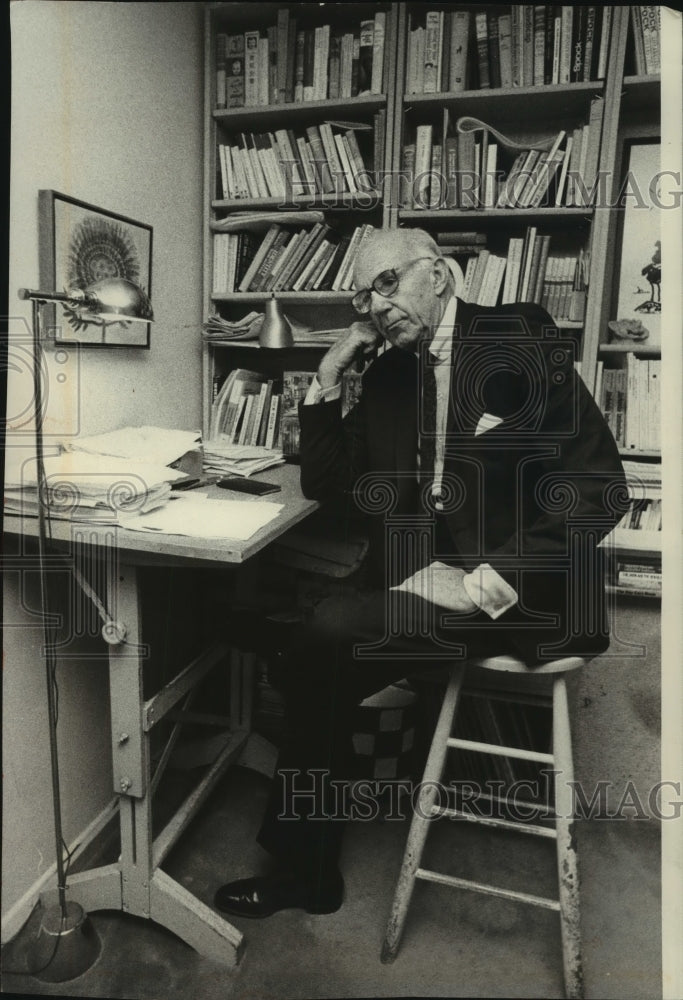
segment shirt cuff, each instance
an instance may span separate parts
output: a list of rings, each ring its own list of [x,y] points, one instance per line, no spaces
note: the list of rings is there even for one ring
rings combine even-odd
[[[304,399],[304,405],[314,405],[323,402],[333,401],[341,398],[341,381],[325,389],[323,389],[320,385],[315,375]]]
[[[517,603],[518,597],[516,592],[488,563],[480,565],[473,571],[463,577],[463,585],[467,594],[473,602],[491,618],[495,620]]]

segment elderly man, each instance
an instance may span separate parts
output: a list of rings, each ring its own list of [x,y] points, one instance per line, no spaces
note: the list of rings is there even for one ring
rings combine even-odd
[[[368,521],[371,539],[368,588],[320,602],[310,623],[294,637],[282,671],[289,727],[258,840],[277,861],[273,873],[224,885],[216,894],[215,905],[226,913],[264,917],[282,908],[299,907],[310,913],[331,913],[342,904],[343,882],[338,865],[344,821],[339,802],[339,785],[352,774],[352,728],[356,705],[389,682],[473,654],[513,653],[531,665],[566,654],[594,655],[608,648],[603,572],[598,543],[619,519],[623,474],[616,446],[599,410],[574,370],[572,352],[545,311],[530,303],[488,309],[458,300],[453,273],[432,238],[423,230],[376,231],[363,245],[356,260],[354,307],[362,318],[325,354],[301,411],[301,484],[306,495],[337,506],[342,517],[360,509]],[[360,359],[372,357],[382,341],[389,347],[366,370],[359,404],[342,421],[340,400],[342,374]]]

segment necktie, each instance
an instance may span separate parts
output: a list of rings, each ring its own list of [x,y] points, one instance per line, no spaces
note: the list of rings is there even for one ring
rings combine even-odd
[[[419,481],[421,485],[425,485],[434,479],[436,415],[437,407],[437,394],[435,372],[435,357],[426,353],[422,364],[421,381],[420,419],[419,454],[420,466]]]

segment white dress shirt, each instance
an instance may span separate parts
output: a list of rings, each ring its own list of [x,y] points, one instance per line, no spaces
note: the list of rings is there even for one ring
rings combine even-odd
[[[440,494],[444,467],[445,442],[451,379],[449,362],[452,354],[452,338],[457,308],[457,297],[451,296],[429,348],[430,352],[438,359],[435,369],[436,391],[436,429],[434,467],[434,480],[432,486],[432,494]],[[463,585],[470,599],[494,620],[517,603],[518,594],[488,563],[482,563],[473,571],[463,577]],[[304,400],[304,405],[312,405],[341,398],[341,381],[326,389],[321,388],[315,376]],[[491,422],[488,426],[495,426],[499,419],[486,415]]]

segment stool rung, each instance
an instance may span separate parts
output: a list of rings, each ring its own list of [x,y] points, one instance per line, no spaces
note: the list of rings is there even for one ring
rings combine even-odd
[[[554,758],[552,754],[515,748],[493,744],[450,737],[447,741],[447,745],[452,748],[457,748],[501,756],[512,757],[524,760],[554,764]]]
[[[442,815],[495,828],[511,830],[517,832],[556,839],[557,835],[556,830],[553,828],[490,817],[485,817],[446,807],[433,806],[431,810],[432,815]]]
[[[456,888],[468,889],[477,892],[528,904],[559,912],[560,908],[559,901],[547,898],[500,888],[447,875],[429,870],[418,868],[414,877]]]

